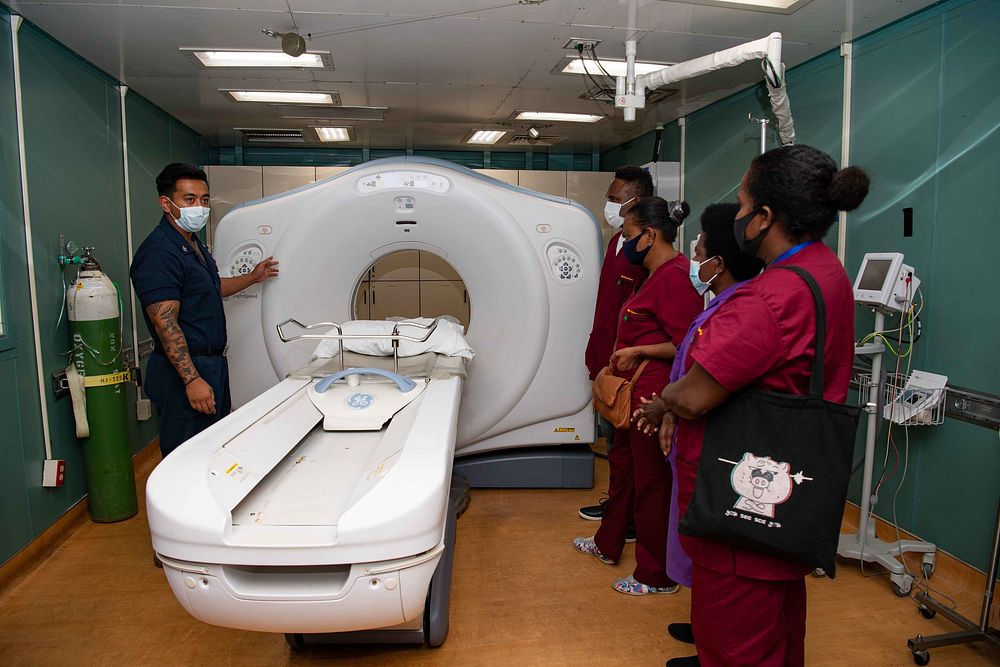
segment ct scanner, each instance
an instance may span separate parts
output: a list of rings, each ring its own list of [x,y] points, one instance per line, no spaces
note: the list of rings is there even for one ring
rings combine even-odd
[[[228,213],[216,231],[214,253],[224,276],[247,270],[269,254],[281,262],[280,276],[227,299],[228,353],[235,411],[173,452],[154,470],[147,483],[147,509],[153,544],[176,597],[191,614],[207,622],[235,628],[285,633],[293,643],[329,632],[344,640],[444,641],[455,515],[448,502],[452,468],[479,486],[592,486],[594,423],[584,353],[596,295],[602,245],[598,223],[586,209],[573,202],[508,185],[450,163],[422,158],[376,160],[295,191],[242,205]],[[466,340],[476,353],[472,360],[429,352],[397,359],[342,352],[316,358],[316,335],[338,337],[352,316],[354,289],[374,261],[398,250],[424,250],[442,257],[463,277],[473,305]],[[394,350],[401,340],[420,343],[439,322],[417,326],[401,322],[388,334]],[[384,411],[374,419],[355,421],[343,406]]]

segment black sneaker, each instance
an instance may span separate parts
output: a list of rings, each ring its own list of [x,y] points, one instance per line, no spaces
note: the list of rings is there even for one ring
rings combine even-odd
[[[671,637],[681,642],[689,644],[695,644],[691,623],[672,623],[668,625],[668,632]]]
[[[634,526],[630,526],[627,531],[626,536],[625,543],[636,543],[636,537],[635,530]]]
[[[608,500],[607,498],[600,500],[599,504],[591,506],[587,506],[580,509],[578,513],[581,518],[588,520],[600,521],[602,518],[603,512]]]
[[[665,667],[699,667],[700,663],[697,655],[691,656],[673,658],[666,661]]]

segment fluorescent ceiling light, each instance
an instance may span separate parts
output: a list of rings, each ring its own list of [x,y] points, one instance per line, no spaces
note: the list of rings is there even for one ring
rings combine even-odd
[[[349,127],[313,127],[321,142],[346,142],[351,141],[351,132]]]
[[[574,122],[583,122],[592,123],[601,120],[603,116],[597,115],[574,113],[552,112],[528,111],[517,112],[516,119],[520,120],[537,121]]]
[[[506,134],[506,131],[496,130],[476,130],[469,136],[465,140],[466,143],[473,144],[486,144],[490,145],[494,144]]]
[[[737,4],[760,7],[778,9],[788,9],[802,0],[717,0],[716,4]]]
[[[251,102],[285,104],[307,104],[330,105],[334,103],[330,93],[320,92],[278,91],[254,91],[228,90],[227,92],[238,102]]]
[[[732,8],[783,14],[791,14],[808,4],[813,0],[682,0],[688,3],[711,6]]]
[[[225,67],[240,68],[276,68],[280,67],[295,68],[320,68],[333,67],[328,52],[314,52],[306,53],[298,57],[292,57],[280,51],[218,50],[207,50],[182,48],[181,51],[189,55],[204,67],[209,68]]]
[[[600,66],[592,59],[583,59],[573,56],[567,56],[570,60],[560,71],[564,73],[578,74],[605,75],[605,70],[609,76],[626,76],[626,62],[622,60],[599,58]],[[640,75],[650,73],[669,66],[669,63],[635,62],[635,74]]]

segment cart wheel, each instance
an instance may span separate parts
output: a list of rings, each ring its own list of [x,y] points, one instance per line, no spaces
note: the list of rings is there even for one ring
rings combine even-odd
[[[929,664],[930,660],[930,655],[928,651],[924,650],[918,651],[913,651],[913,660],[916,665],[925,666]]]
[[[821,578],[826,576],[826,571],[822,568],[815,568],[812,573],[812,577],[813,576],[817,578]]]
[[[905,587],[895,582],[892,583],[892,588],[895,594],[899,597],[908,597],[912,589],[912,580],[907,576]]]
[[[284,637],[289,646],[296,651],[303,650],[306,646],[302,633],[285,633]]]
[[[919,610],[922,616],[927,619],[933,619],[936,615],[936,611],[924,605],[920,605]]]
[[[923,562],[921,565],[922,574],[925,579],[930,579],[935,571],[935,564],[932,562]]]

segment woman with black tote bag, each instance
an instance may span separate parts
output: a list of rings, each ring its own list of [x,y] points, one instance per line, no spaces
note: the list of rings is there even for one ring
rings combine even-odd
[[[682,542],[693,563],[691,617],[700,665],[803,666],[806,608],[805,577],[828,552],[829,528],[816,525],[840,520],[828,508],[843,505],[857,410],[845,405],[853,361],[854,307],[851,283],[836,254],[821,241],[840,211],[858,207],[868,192],[868,176],[854,166],[839,171],[829,155],[808,146],[792,145],[770,151],[755,158],[741,182],[738,195],[741,207],[733,226],[740,249],[765,261],[766,271],[737,290],[700,331],[688,354],[690,367],[681,381],[668,385],[661,396],[668,409],[661,430],[661,444],[668,448],[674,428]],[[769,442],[793,442],[792,457],[770,451]],[[720,457],[713,443],[734,446],[741,452]],[[707,521],[721,502],[721,527]],[[789,422],[775,423],[774,413],[793,417]],[[816,462],[817,450],[835,453]],[[764,538],[743,535],[740,531],[764,533]]]

